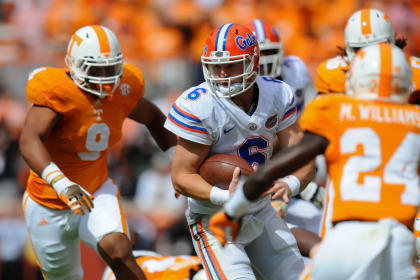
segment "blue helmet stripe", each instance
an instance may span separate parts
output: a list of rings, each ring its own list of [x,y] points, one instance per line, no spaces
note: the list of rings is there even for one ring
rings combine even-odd
[[[215,50],[218,51],[225,51],[226,49],[226,41],[229,30],[232,26],[234,24],[224,24],[219,30],[216,39],[216,43]]]
[[[256,36],[258,41],[262,41],[266,39],[266,36],[263,24],[261,20],[253,20],[253,24],[255,28],[256,32]]]

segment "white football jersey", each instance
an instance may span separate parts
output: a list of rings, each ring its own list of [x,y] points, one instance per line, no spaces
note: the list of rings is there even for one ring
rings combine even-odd
[[[219,98],[212,94],[206,82],[185,91],[176,101],[171,108],[164,126],[178,136],[191,141],[206,145],[212,146],[209,156],[216,154],[235,154],[247,160],[250,165],[262,165],[272,156],[274,138],[278,132],[288,127],[297,120],[297,110],[294,95],[291,89],[285,82],[264,76],[257,78],[256,84],[259,90],[258,104],[249,114],[245,112],[228,98]],[[189,207],[191,212],[210,215],[221,208],[213,204],[189,198]]]
[[[304,62],[298,57],[293,55],[289,55],[284,58],[281,73],[281,79],[287,83],[292,89],[295,95],[298,114],[300,113],[304,106],[305,99],[307,94],[306,91],[309,90],[309,86],[311,83],[310,75],[308,70]]]

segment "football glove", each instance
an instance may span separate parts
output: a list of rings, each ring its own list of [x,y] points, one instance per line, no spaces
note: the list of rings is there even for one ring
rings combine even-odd
[[[93,196],[79,185],[69,180],[63,173],[55,163],[51,162],[44,169],[42,173],[42,177],[49,185],[53,187],[58,196],[63,202],[69,206],[72,211],[76,214],[83,215],[88,212],[90,212],[93,207]]]
[[[215,214],[210,218],[209,225],[209,229],[220,243],[224,247],[228,241],[232,241],[236,240],[237,235],[240,228],[240,220],[229,217],[224,211],[220,211]]]
[[[94,197],[84,189],[80,186],[72,182],[66,178],[70,184],[61,191],[58,195],[61,200],[69,206],[72,211],[76,214],[81,215],[91,212],[91,210],[94,206],[92,201]],[[61,181],[64,179],[60,180]]]

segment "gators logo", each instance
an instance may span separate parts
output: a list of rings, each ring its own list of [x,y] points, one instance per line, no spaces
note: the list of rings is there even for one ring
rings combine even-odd
[[[274,115],[270,117],[269,117],[265,123],[265,127],[268,128],[272,128],[276,125],[277,121],[277,114]]]
[[[242,36],[237,36],[235,39],[237,45],[241,50],[245,50],[247,47],[251,47],[255,45],[256,45],[257,42],[255,36],[247,33],[247,38],[243,38]]]

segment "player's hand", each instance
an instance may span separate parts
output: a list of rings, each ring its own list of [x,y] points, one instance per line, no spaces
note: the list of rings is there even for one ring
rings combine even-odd
[[[93,202],[94,197],[88,192],[79,185],[71,181],[66,177],[64,177],[56,182],[54,185],[54,189],[59,189],[60,191],[58,194],[59,198],[70,207],[71,210],[76,214],[83,215],[92,211],[90,210],[94,207]]]
[[[235,241],[240,227],[240,219],[234,219],[230,217],[223,211],[219,211],[219,212],[215,214],[210,218],[209,225],[209,229],[222,245],[224,247],[228,241]]]
[[[262,194],[263,197],[267,195],[272,195],[272,200],[282,199],[285,203],[289,203],[289,198],[291,194],[291,190],[288,184],[284,182],[280,181],[275,181],[272,187],[268,190]]]

